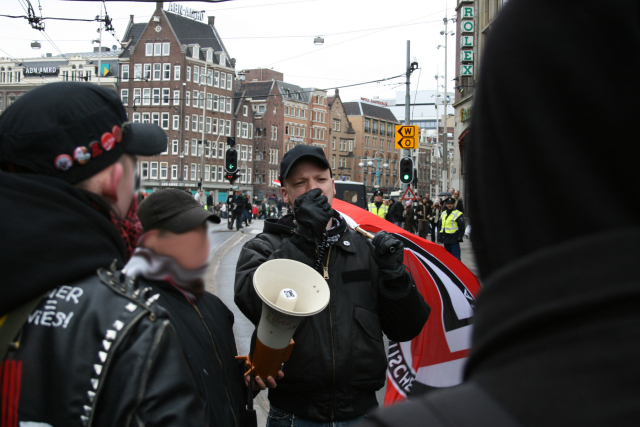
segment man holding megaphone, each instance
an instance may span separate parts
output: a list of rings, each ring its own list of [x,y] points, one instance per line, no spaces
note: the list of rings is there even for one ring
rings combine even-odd
[[[350,229],[342,216],[331,208],[336,189],[330,167],[322,148],[299,144],[284,155],[280,170],[281,189],[284,201],[293,207],[293,215],[265,221],[264,232],[244,245],[238,261],[235,284],[235,302],[244,314],[259,328],[256,348],[269,347],[274,340],[264,333],[264,324],[278,314],[304,316],[293,328],[293,347],[288,347],[283,368],[285,375],[269,393],[271,407],[267,427],[315,425],[322,426],[338,422],[343,426],[356,422],[378,405],[375,394],[385,383],[386,361],[382,333],[395,341],[408,341],[419,334],[427,320],[430,309],[416,288],[412,278],[403,265],[404,248],[400,240],[382,231],[372,241]],[[309,284],[312,292],[297,292],[298,304],[309,307],[307,313],[297,314],[288,307],[286,300],[293,283]],[[293,260],[305,265],[308,270],[293,267],[257,269],[271,260]],[[263,315],[263,304],[269,312],[266,321]],[[328,287],[330,298],[322,289]]]

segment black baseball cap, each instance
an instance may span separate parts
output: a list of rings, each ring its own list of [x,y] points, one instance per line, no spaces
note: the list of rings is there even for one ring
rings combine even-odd
[[[177,234],[181,234],[193,230],[208,220],[215,223],[220,223],[220,218],[212,212],[204,209],[199,202],[194,199],[191,195],[183,191],[176,189],[164,189],[153,192],[141,202],[138,211],[138,216],[145,232],[155,229],[166,230]]]
[[[0,115],[0,169],[7,171],[28,172],[55,177],[74,184],[92,176],[114,163],[124,154],[149,156],[158,154],[166,150],[168,139],[166,133],[158,125],[128,122],[126,110],[117,93],[113,90],[90,83],[70,82],[59,82],[42,85],[22,95]]]
[[[281,164],[280,171],[280,175],[279,179],[281,183],[283,179],[287,178],[288,174],[295,163],[301,159],[306,157],[319,160],[322,165],[329,169],[331,176],[332,176],[330,165],[321,147],[300,144],[296,146],[284,154]]]

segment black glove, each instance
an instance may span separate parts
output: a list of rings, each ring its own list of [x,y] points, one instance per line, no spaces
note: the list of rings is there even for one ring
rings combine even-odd
[[[326,196],[322,195],[322,189],[316,188],[300,196],[295,200],[294,207],[294,215],[298,225],[299,233],[307,235],[311,235],[317,237],[321,236],[326,229],[328,223],[331,217],[331,207]]]
[[[403,263],[404,251],[404,247],[403,243],[392,235],[381,230],[373,239],[372,255],[379,268],[380,275],[383,279],[388,280],[399,278],[404,274],[405,270]]]

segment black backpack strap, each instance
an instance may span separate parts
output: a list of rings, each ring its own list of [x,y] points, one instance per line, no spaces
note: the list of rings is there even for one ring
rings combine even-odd
[[[512,418],[510,414],[481,387],[476,382],[467,382],[455,387],[434,391],[425,396],[386,408],[370,415],[369,422],[362,426],[396,427],[520,427],[519,423]]]

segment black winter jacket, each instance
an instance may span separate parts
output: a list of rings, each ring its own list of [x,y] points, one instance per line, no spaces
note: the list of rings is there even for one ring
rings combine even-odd
[[[0,367],[0,400],[2,404],[2,420],[20,422],[38,422],[56,426],[177,426],[204,426],[204,416],[195,385],[165,310],[154,303],[155,293],[144,291],[129,280],[125,282],[115,273],[102,269],[114,261],[118,268],[122,267],[125,255],[123,242],[108,216],[100,212],[85,193],[58,179],[34,175],[0,173],[0,270],[3,276],[0,315],[38,296],[46,296],[30,315],[21,333],[19,349],[9,352]]]
[[[9,352],[3,363],[2,385],[12,384],[20,389],[19,395],[3,394],[3,401],[16,401],[19,421],[43,422],[53,426],[205,426],[201,402],[197,398],[194,382],[178,345],[166,311],[153,302],[157,298],[157,294],[141,289],[129,279],[124,279],[117,273],[102,269],[93,277],[51,290],[29,317],[23,330],[19,350]]]
[[[269,391],[269,399],[274,406],[303,418],[322,422],[351,419],[363,415],[377,406],[375,392],[385,384],[386,358],[382,336],[383,332],[393,341],[407,341],[419,334],[428,317],[429,307],[417,290],[408,272],[394,283],[386,283],[379,279],[377,266],[372,257],[366,238],[352,230],[347,230],[328,252],[328,282],[331,293],[330,303],[325,310],[302,321],[293,337],[295,344],[289,360],[283,367],[285,375],[276,388]],[[254,271],[267,260],[282,258],[297,260],[313,267],[316,245],[294,232],[292,214],[277,220],[267,220],[263,233],[244,245],[237,266],[235,286],[235,302],[244,314],[255,324],[259,322],[261,311],[261,301],[254,291],[252,280]],[[323,265],[327,263],[327,253]]]
[[[391,222],[401,222],[402,220],[403,207],[401,202],[397,201],[390,206],[386,219]]]
[[[143,279],[144,283],[152,287],[154,293],[160,293],[158,303],[170,313],[171,321],[200,392],[200,396],[205,408],[206,425],[231,427],[247,425],[244,408],[247,397],[244,381],[244,362],[235,360],[237,352],[233,330],[234,316],[227,306],[216,296],[207,292],[193,306],[182,293],[166,282]]]

